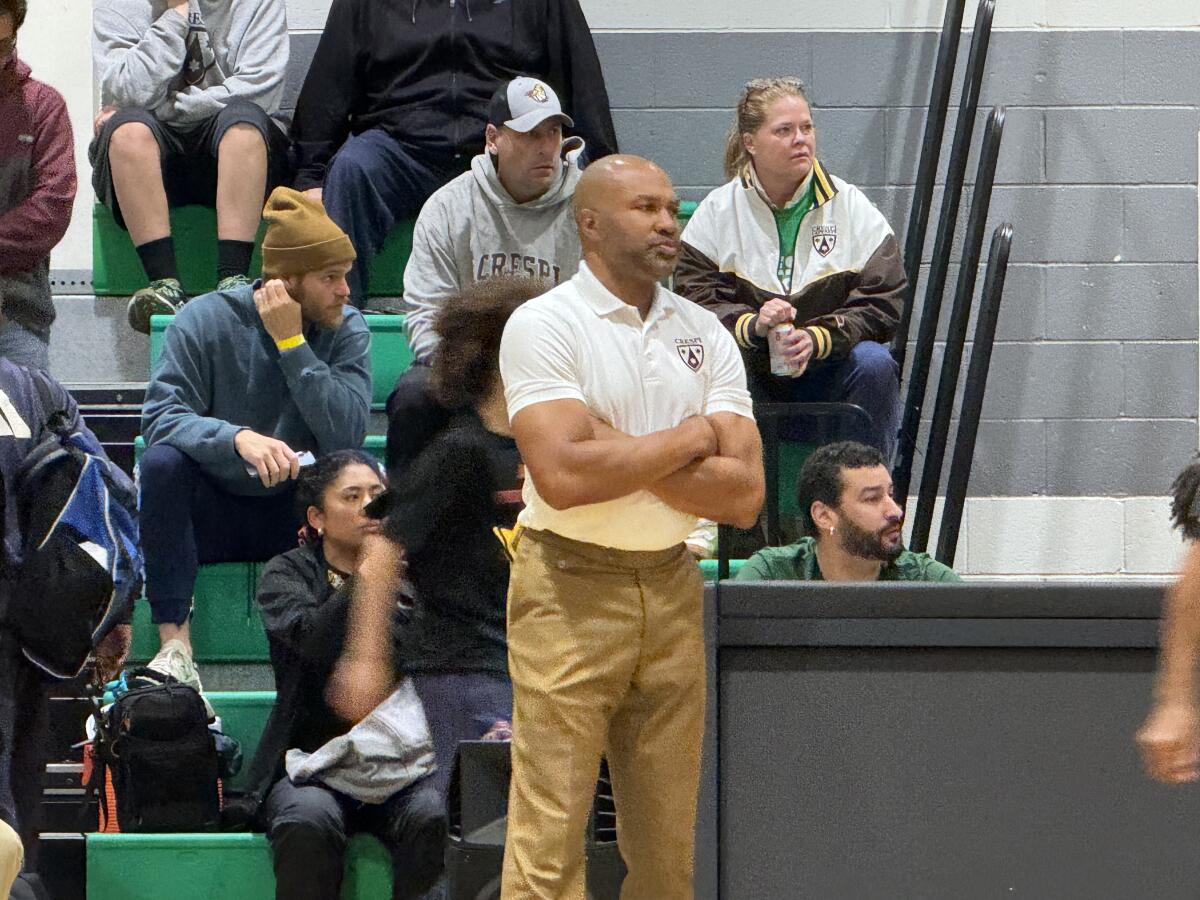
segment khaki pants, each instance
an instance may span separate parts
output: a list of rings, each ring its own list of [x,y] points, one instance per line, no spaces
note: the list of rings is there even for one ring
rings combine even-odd
[[[21,871],[24,856],[22,844],[18,834],[6,823],[0,820],[0,898],[7,898],[14,882]]]
[[[511,783],[502,893],[503,900],[584,900],[583,841],[602,753],[607,757],[615,796],[619,848],[628,868],[621,900],[692,900],[694,832],[706,687],[702,622],[702,584],[696,563],[683,546],[654,552],[619,551],[566,539],[552,533],[523,530],[518,538],[508,598],[508,645],[514,704]]]

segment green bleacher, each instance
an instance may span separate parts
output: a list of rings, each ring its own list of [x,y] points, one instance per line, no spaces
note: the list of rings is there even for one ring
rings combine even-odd
[[[108,208],[98,203],[93,206],[93,292],[98,296],[128,296],[146,284],[146,278],[139,259],[126,231],[117,225]],[[171,210],[170,217],[181,281],[185,290],[193,295],[213,290],[216,280],[216,212],[210,207],[190,205]],[[403,272],[411,251],[414,220],[406,220],[399,223],[372,262],[368,293],[372,296],[398,297],[403,295]],[[697,204],[689,200],[681,205],[679,220],[682,227],[690,218]],[[261,264],[259,245],[264,231],[260,226],[251,267],[251,272],[258,272]]]
[[[127,232],[117,225],[108,208],[96,203],[93,208],[93,292],[98,296],[128,296],[146,284],[146,276]],[[216,226],[215,211],[209,207],[190,205],[171,210],[170,217],[181,281],[186,292],[193,295],[212,290],[216,282]],[[408,219],[397,226],[373,262],[369,290],[371,296],[401,296],[403,292],[403,271],[411,249],[413,221]],[[264,228],[260,227],[251,267],[251,272],[258,272],[261,265],[259,246]]]
[[[86,841],[87,900],[236,900],[275,900],[275,886],[270,849],[265,835],[257,833],[186,833],[178,834],[87,834]],[[341,900],[378,900],[392,896],[391,860],[387,852],[374,837],[358,833],[349,842]]]
[[[252,833],[92,834],[86,836],[87,897],[91,900],[208,900],[231,897],[240,900],[274,900],[275,887],[269,847],[264,834]],[[241,742],[244,759],[242,771],[226,785],[227,789],[241,789],[274,702],[274,691],[210,692],[206,695],[222,721],[224,731]],[[346,874],[341,896],[345,900],[369,900],[391,896],[391,862],[382,845],[374,837],[359,835],[352,839],[348,849]],[[212,863],[218,852],[220,864]]]
[[[265,662],[269,659],[267,641],[254,599],[257,580],[261,565],[252,563],[222,563],[200,566],[194,593],[195,609],[190,628],[196,661],[201,664]],[[147,662],[157,652],[159,643],[156,630],[150,621],[150,610],[148,602],[140,602],[135,605],[131,659]]]

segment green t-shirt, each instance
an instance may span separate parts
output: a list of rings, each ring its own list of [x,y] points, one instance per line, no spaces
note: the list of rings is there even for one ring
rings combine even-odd
[[[795,249],[801,222],[811,209],[814,202],[814,180],[810,176],[807,187],[796,201],[785,208],[772,210],[776,225],[779,244],[779,257],[777,275],[786,292],[790,294],[795,254]]]
[[[824,580],[818,564],[814,537],[804,537],[797,543],[780,547],[766,547],[750,557],[735,576],[735,580],[787,580],[820,581]],[[916,553],[905,550],[892,562],[882,566],[879,581],[956,582],[962,580],[953,570],[924,553]]]

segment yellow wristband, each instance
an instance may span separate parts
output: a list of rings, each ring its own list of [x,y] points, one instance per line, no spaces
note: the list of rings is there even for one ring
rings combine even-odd
[[[299,346],[305,343],[305,339],[302,333],[276,342],[276,346],[279,351],[283,352]]]

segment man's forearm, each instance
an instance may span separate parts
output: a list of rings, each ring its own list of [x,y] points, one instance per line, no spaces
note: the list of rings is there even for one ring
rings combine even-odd
[[[542,496],[555,507],[565,508],[614,500],[647,488],[693,462],[698,456],[694,425],[685,424],[641,437],[621,436],[612,440],[591,439],[570,444],[563,452],[559,467],[560,473],[551,491],[553,497]],[[535,484],[543,491],[535,473]]]
[[[762,503],[761,490],[753,470],[739,459],[720,456],[714,456],[692,463],[649,486],[650,491],[670,506],[693,515],[744,528],[752,527]]]
[[[1160,667],[1155,692],[1156,699],[1161,703],[1196,703],[1196,675],[1198,656],[1200,652],[1200,544],[1194,544],[1189,551],[1179,581],[1169,589],[1164,604]]]

